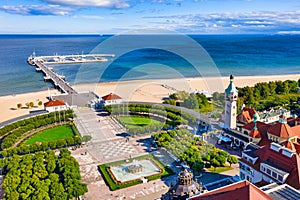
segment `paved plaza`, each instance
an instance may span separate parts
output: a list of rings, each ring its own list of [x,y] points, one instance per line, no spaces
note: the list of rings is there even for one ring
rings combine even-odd
[[[82,181],[88,185],[88,192],[81,198],[87,200],[117,200],[126,199],[149,200],[158,199],[167,192],[171,184],[175,184],[177,177],[177,173],[181,171],[182,167],[165,151],[162,149],[151,149],[150,146],[151,142],[150,135],[142,137],[129,138],[124,129],[105,112],[96,112],[91,109],[86,108],[77,110],[75,113],[77,117],[75,122],[79,130],[82,135],[92,135],[92,140],[86,144],[83,148],[72,150],[72,154],[80,164],[80,169],[82,177]],[[152,153],[163,162],[170,167],[176,172],[176,174],[162,179],[149,182],[114,191],[110,191],[108,186],[105,183],[98,169],[98,165],[105,163],[132,158],[145,154],[148,154],[150,150],[155,150],[150,153]],[[238,165],[233,165],[234,169],[220,174],[216,174],[208,172],[203,172],[203,176],[197,180],[207,184],[209,182],[238,174]],[[211,143],[215,144],[215,137],[207,137],[206,139]]]

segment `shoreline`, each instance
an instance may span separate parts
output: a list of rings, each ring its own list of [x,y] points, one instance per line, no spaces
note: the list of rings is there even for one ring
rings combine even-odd
[[[173,79],[134,80],[115,82],[106,82],[90,84],[85,84],[71,85],[79,92],[95,91],[100,97],[112,92],[117,94],[127,101],[139,101],[161,103],[163,98],[168,97],[168,95],[177,91],[184,90],[189,92],[193,92],[197,90],[205,90],[211,93],[216,92],[223,92],[229,83],[229,77],[223,77],[200,77]],[[47,89],[42,91],[0,96],[0,110],[2,114],[0,117],[0,122],[6,121],[29,113],[29,111],[39,110],[43,109],[43,106],[37,106],[38,100],[44,102],[48,101],[47,97],[49,93]],[[254,86],[257,82],[266,82],[279,80],[283,81],[288,80],[294,80],[298,81],[300,78],[300,74],[292,74],[290,75],[274,75],[252,76],[238,76],[234,78],[234,83],[236,87]],[[26,102],[30,102],[33,101],[36,107],[29,109],[25,108],[17,109],[17,104],[22,103],[24,108]],[[60,94],[57,90],[51,89],[50,91],[51,95]]]

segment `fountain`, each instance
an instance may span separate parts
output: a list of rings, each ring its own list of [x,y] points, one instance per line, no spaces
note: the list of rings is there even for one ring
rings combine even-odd
[[[133,160],[133,162],[118,165],[112,166],[110,168],[111,173],[114,177],[116,181],[125,182],[150,176],[152,175],[161,173],[161,169],[151,160],[145,159],[141,160]]]
[[[125,169],[130,173],[135,173],[142,172],[143,168],[144,167],[140,164],[138,164],[134,159],[132,163],[132,164],[126,167]]]

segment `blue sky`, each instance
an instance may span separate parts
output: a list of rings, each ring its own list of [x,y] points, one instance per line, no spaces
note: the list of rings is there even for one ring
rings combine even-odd
[[[233,34],[256,33],[300,33],[300,0],[30,0],[0,0],[0,33],[53,33],[57,34],[64,33],[79,34],[84,33],[95,34],[93,33],[102,34],[119,33],[136,29],[160,28],[182,33],[199,34]]]

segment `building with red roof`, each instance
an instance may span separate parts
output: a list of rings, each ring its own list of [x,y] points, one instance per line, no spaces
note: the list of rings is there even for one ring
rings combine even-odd
[[[249,150],[245,150],[242,154],[242,156],[239,161],[240,167],[240,178],[245,179],[255,184],[263,181],[267,183],[277,182],[278,183],[283,184],[285,183],[297,189],[300,189],[300,156],[299,158],[300,147],[299,143],[294,143],[290,141],[286,141],[285,144],[280,144],[273,142],[271,144]]]
[[[119,104],[123,102],[123,99],[119,96],[116,94],[111,93],[102,97],[102,103],[105,105]]]
[[[68,108],[67,104],[62,100],[54,99],[55,100],[51,100],[45,103],[44,104],[44,109],[49,112],[61,111],[62,110],[67,110]]]
[[[241,182],[234,183],[230,185],[207,192],[199,195],[200,196],[191,197],[190,200],[272,200],[272,198],[267,194],[254,185],[247,181],[239,181]]]

